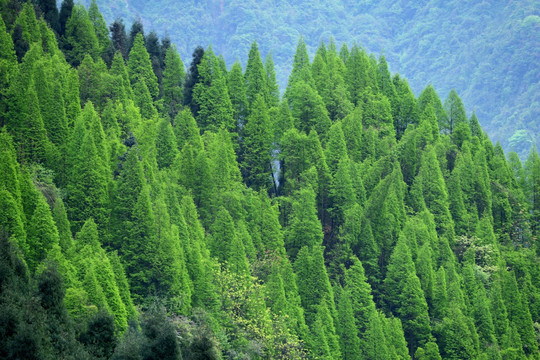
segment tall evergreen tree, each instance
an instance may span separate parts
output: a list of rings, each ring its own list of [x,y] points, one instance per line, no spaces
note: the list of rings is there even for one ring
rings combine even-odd
[[[418,103],[420,112],[423,113],[430,104],[434,111],[437,118],[438,123],[438,127],[443,131],[447,128],[448,120],[448,116],[444,107],[438,95],[432,85],[428,85],[421,93],[418,99]]]
[[[128,40],[124,25],[122,19],[117,19],[109,26],[109,30],[111,34],[111,39],[113,47],[116,52],[120,52],[124,60],[128,58]]]
[[[272,131],[270,121],[264,100],[262,96],[257,94],[251,106],[251,111],[246,124],[243,130],[243,174],[247,185],[259,190],[267,190],[271,188],[273,175],[272,170],[272,158],[271,154],[272,136]]]
[[[236,127],[233,120],[233,111],[227,88],[225,75],[221,71],[218,61],[210,47],[204,54],[198,67],[198,82],[194,85],[192,95],[197,107],[196,118],[199,127],[202,131],[211,130],[216,130],[223,126],[230,131],[234,131]]]
[[[272,52],[269,52],[266,57],[264,66],[265,64],[266,81],[268,94],[267,105],[270,107],[277,107],[280,102],[280,97],[279,86],[276,79],[276,72],[274,66],[274,62],[272,56]]]
[[[315,205],[315,195],[312,189],[308,188],[304,188],[299,190],[295,197],[295,201],[293,203],[290,224],[286,233],[285,242],[287,252],[292,259],[296,258],[297,253],[302,247],[318,245],[322,244],[322,231],[320,223],[318,220]]]
[[[240,62],[236,61],[232,66],[228,74],[227,82],[228,90],[233,112],[233,117],[238,132],[245,124],[248,111],[248,104],[246,94],[246,83],[245,78],[242,72],[242,68]]]
[[[293,83],[287,96],[289,102],[291,107],[291,114],[294,120],[294,124],[297,129],[308,133],[312,129],[318,132],[322,139],[325,139],[331,123],[328,113],[320,95],[310,86],[302,80],[298,80]]]
[[[125,159],[121,164],[112,193],[110,205],[111,205],[111,211],[109,225],[109,234],[110,238],[108,242],[113,248],[119,250],[125,243],[129,241],[128,232],[135,222],[133,211],[138,197],[146,181],[144,177],[143,168],[139,156],[137,146],[133,146],[128,149],[126,154],[124,155]]]
[[[88,218],[93,217],[98,225],[102,227],[106,225],[108,214],[107,205],[108,201],[107,180],[107,170],[103,161],[97,149],[93,134],[89,132],[84,135],[79,153],[75,155],[77,160],[73,169],[68,184],[68,213],[73,231],[77,232]]]
[[[176,148],[176,144],[177,142],[170,121],[165,118],[160,121],[156,138],[155,143],[157,153],[156,158],[159,169],[170,167],[173,163],[178,152]]]
[[[430,147],[425,150],[423,155],[418,176],[415,179],[411,191],[416,210],[420,211],[424,206],[434,215],[437,226],[438,233],[444,236],[448,236],[452,240],[454,232],[452,219],[449,210],[448,193],[445,182],[440,169],[439,163],[436,156],[434,148]]]
[[[468,118],[467,118],[463,104],[456,91],[455,90],[451,90],[446,99],[444,105],[447,116],[448,116],[447,121],[441,128],[442,131],[445,131],[451,134],[455,131],[460,124],[468,124]]]
[[[384,283],[388,309],[402,320],[406,339],[411,353],[414,353],[418,347],[423,345],[429,340],[431,330],[429,324],[428,308],[420,282],[416,274],[416,270],[405,238],[401,236],[397,243],[392,255]]]
[[[192,112],[193,116],[197,116],[199,109],[198,103],[194,101],[193,96],[193,91],[195,86],[200,80],[199,70],[198,68],[204,55],[204,49],[199,45],[194,51],[192,57],[192,61],[190,65],[189,71],[187,72],[186,77],[184,84],[184,105],[189,106]]]
[[[28,258],[28,263],[31,270],[35,271],[42,260],[44,260],[47,254],[54,246],[59,244],[59,238],[58,231],[54,223],[49,206],[41,193],[39,193],[35,209],[28,230],[28,237],[27,239],[29,251]]]
[[[113,55],[106,53],[110,51],[111,45],[111,40],[109,37],[109,30],[105,21],[98,7],[96,0],[92,0],[89,6],[88,10],[88,14],[94,28],[98,42],[99,46],[99,55],[103,57],[104,61],[109,63],[113,58],[107,58],[107,55]]]
[[[80,4],[78,4],[73,6],[70,16],[66,23],[65,34],[65,50],[67,55],[66,57],[69,63],[75,67],[77,67],[82,61],[85,55],[88,54],[96,60],[100,53],[100,44],[98,39],[92,22],[86,9]]]
[[[311,74],[311,69],[309,57],[305,41],[300,37],[297,47],[293,62],[293,67],[291,71],[285,92],[284,96],[290,100],[290,94],[296,92],[291,88],[297,81],[302,81],[312,88],[316,87]]]
[[[163,92],[164,108],[171,119],[174,119],[176,115],[180,110],[180,108],[183,103],[183,85],[185,74],[184,65],[177,51],[175,46],[170,46],[166,53],[164,62],[165,66],[165,70],[163,72]]]
[[[68,20],[71,15],[74,4],[73,0],[63,0],[61,4],[58,18],[59,26],[59,35],[63,36],[65,33],[66,25]]]
[[[251,46],[245,71],[246,91],[246,97],[251,110],[259,94],[266,104],[268,103],[269,95],[267,84],[267,76],[259,52],[257,42],[253,42]]]
[[[159,93],[158,82],[153,70],[149,55],[144,44],[144,38],[142,34],[137,34],[134,40],[133,46],[131,49],[127,63],[128,71],[132,87],[143,81],[146,85],[150,94],[155,101]]]

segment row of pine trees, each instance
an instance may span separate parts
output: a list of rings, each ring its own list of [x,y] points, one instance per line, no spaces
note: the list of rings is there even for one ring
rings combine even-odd
[[[391,75],[383,55],[377,59],[358,46],[321,44],[311,61],[304,42],[300,39],[287,86],[281,97],[270,53],[263,62],[255,41],[244,69],[238,61],[230,67],[210,49],[196,48],[187,70],[171,41],[144,32],[142,24],[135,21],[128,35],[121,19],[107,27],[94,0],[88,9],[64,0],[59,11],[54,1],[0,1],[0,357],[11,359],[419,359],[539,359],[540,305],[540,271],[537,252],[540,227],[540,157],[534,149],[523,166],[514,152],[507,159],[500,145],[493,146],[474,115],[469,118],[455,90],[442,102],[430,85],[416,99],[405,79]]]

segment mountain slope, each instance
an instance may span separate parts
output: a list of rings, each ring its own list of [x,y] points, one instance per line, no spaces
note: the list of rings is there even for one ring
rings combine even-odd
[[[293,52],[299,37],[304,36],[311,56],[321,41],[328,41],[332,35],[338,44],[356,42],[369,52],[384,53],[392,70],[407,77],[414,92],[418,95],[425,85],[431,83],[443,99],[454,88],[460,93],[467,109],[476,112],[480,122],[494,141],[500,141],[506,150],[515,150],[524,158],[531,144],[540,145],[539,104],[540,84],[540,10],[538,2],[532,0],[487,2],[430,0],[417,2],[324,0],[316,3],[308,1],[184,1],[178,2],[162,0],[148,2],[139,0],[127,1],[99,0],[98,4],[109,24],[117,17],[123,17],[128,27],[134,19],[140,18],[147,30],[154,30],[161,36],[168,35],[176,45],[185,63],[190,59],[192,50],[198,45],[205,47],[211,44],[216,52],[223,55],[229,66],[238,58],[245,64],[250,44],[256,39],[263,55],[272,50],[280,85],[283,90],[290,72],[289,54]]]

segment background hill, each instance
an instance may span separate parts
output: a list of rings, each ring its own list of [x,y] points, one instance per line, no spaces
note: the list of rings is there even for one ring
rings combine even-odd
[[[98,5],[109,25],[118,17],[123,18],[128,29],[134,19],[140,18],[147,31],[154,30],[161,36],[168,35],[176,45],[185,63],[189,65],[193,49],[198,45],[205,47],[211,44],[217,54],[222,54],[229,66],[238,59],[245,65],[251,42],[257,40],[263,57],[272,49],[281,90],[283,91],[291,68],[290,54],[294,52],[299,37],[304,36],[311,57],[322,40],[327,42],[332,35],[337,44],[356,42],[370,52],[385,55],[392,72],[398,72],[409,79],[412,90],[418,95],[425,85],[432,83],[443,100],[452,88],[457,90],[469,111],[474,111],[493,141],[500,141],[506,151],[513,150],[525,157],[532,143],[540,144],[539,100],[540,88],[540,18],[538,2],[533,0],[515,1],[459,1],[425,0],[412,2],[402,1],[351,1],[346,0],[298,1],[269,0],[257,1],[233,0],[181,1],[159,0],[150,2],[139,0],[121,1],[99,0]]]

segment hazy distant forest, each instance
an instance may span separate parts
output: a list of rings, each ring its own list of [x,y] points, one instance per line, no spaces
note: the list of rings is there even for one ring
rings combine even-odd
[[[259,41],[249,41],[246,64],[226,62],[220,47],[190,45],[190,57],[181,57],[175,43],[146,30],[141,22],[105,21],[95,0],[88,7],[65,0],[58,7],[54,0],[0,0],[0,359],[334,359],[487,360],[540,359],[540,264],[538,259],[540,224],[540,156],[535,148],[521,157],[492,142],[472,111],[470,117],[457,91],[440,94],[428,83],[416,97],[405,77],[390,72],[385,56],[374,56],[355,43],[320,42],[313,57],[308,52],[309,33],[295,39],[295,48],[286,54],[291,71],[275,66],[278,49],[261,53]]]

